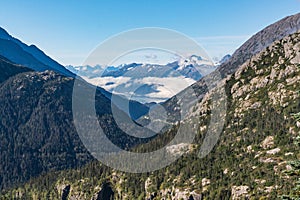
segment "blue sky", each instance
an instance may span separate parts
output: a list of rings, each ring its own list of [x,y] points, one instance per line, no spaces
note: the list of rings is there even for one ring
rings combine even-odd
[[[286,16],[300,12],[300,0],[227,0],[152,0],[99,0],[79,1],[55,0],[49,1],[29,0],[23,1],[11,0],[1,1],[0,12],[0,26],[6,29],[9,33],[25,42],[29,44],[35,44],[49,55],[64,65],[69,64],[80,65],[94,48],[105,39],[120,32],[135,28],[148,27],[159,27],[173,29],[183,33],[193,38],[201,44],[212,57],[220,57],[224,54],[231,53],[248,38],[255,33],[270,24]]]

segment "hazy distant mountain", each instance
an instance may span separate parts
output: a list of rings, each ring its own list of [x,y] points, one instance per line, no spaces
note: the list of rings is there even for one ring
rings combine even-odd
[[[59,64],[59,63],[52,59],[34,45],[29,46],[17,39],[8,34],[4,29],[0,27],[0,54],[4,57],[17,64],[23,65],[36,71],[52,70],[68,76],[73,76],[73,74],[63,66]]]
[[[74,66],[68,65],[65,67],[74,73],[78,73],[78,75],[83,76],[90,78],[103,77],[115,77],[126,76],[128,77],[137,76],[138,73],[141,73],[141,77],[147,77],[145,76],[156,77],[167,77],[169,76],[174,77],[179,76],[183,76],[187,78],[191,78],[195,80],[199,80],[202,76],[201,72],[206,73],[205,69],[209,72],[214,69],[212,62],[203,59],[199,56],[193,55],[192,56],[169,63],[165,65],[157,64],[143,64],[139,63],[123,64],[119,66],[111,66],[105,67],[100,65],[92,66],[88,65],[82,66]]]
[[[101,68],[103,67],[99,65],[93,66],[88,65],[84,66],[77,66],[67,65],[66,68],[67,69],[75,74],[78,74],[80,71],[81,76],[83,76],[91,78],[95,78],[101,76],[103,74],[104,68]]]
[[[230,60],[230,59],[232,56],[228,54],[224,56],[219,62],[220,65],[225,63]]]
[[[152,102],[154,101],[159,102],[164,101],[198,80],[204,75],[208,74],[215,69],[213,63],[200,57],[200,56],[193,55],[191,56],[165,65],[157,64],[145,64],[137,63],[125,64],[118,66],[103,67],[99,65],[94,67],[90,66],[79,66],[75,67],[71,66],[66,66],[66,68],[80,76],[90,83],[100,86],[110,92],[126,96],[135,100],[142,102]]]

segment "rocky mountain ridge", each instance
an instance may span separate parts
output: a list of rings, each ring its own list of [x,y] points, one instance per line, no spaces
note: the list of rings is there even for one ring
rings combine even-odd
[[[54,60],[48,56],[42,51],[34,45],[29,46],[24,43],[8,34],[7,31],[0,27],[0,55],[8,59],[17,64],[23,65],[36,71],[53,70],[64,75],[69,76],[74,76],[74,74],[69,71],[64,67]]]
[[[212,81],[211,80],[210,87],[214,87],[215,84],[223,78],[225,78],[229,75],[233,74],[238,68],[241,65],[251,58],[253,56],[262,51],[269,46],[274,42],[283,38],[300,30],[300,13],[294,15],[286,17],[283,19],[268,26],[264,29],[253,36],[248,40],[239,48],[237,49],[228,61],[220,65],[215,71],[210,74],[210,80],[216,79],[216,82]],[[178,112],[176,109],[181,106],[180,104],[185,101],[190,102],[197,97],[199,102],[208,91],[206,80],[208,80],[203,78],[175,96],[163,103],[169,113],[170,118],[173,120],[178,118]],[[193,94],[190,92],[193,91]],[[177,98],[180,97],[180,99]]]

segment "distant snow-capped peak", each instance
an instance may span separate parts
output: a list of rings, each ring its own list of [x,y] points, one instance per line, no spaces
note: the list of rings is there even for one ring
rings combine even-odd
[[[200,79],[203,76],[208,74],[216,68],[213,62],[196,55],[192,55],[185,58],[178,59],[173,62],[166,64],[133,63],[129,64],[123,64],[115,67],[115,66],[106,67],[99,65],[93,67],[88,65],[75,67],[67,66],[68,70],[69,69],[90,83],[101,87],[112,93],[117,93],[127,97],[144,103],[147,102],[159,102],[164,101]]]
[[[177,61],[179,66],[179,70],[181,70],[187,66],[191,65],[195,66],[208,65],[213,66],[213,62],[207,59],[205,59],[200,56],[195,55],[191,55],[191,56],[185,58],[181,58]]]

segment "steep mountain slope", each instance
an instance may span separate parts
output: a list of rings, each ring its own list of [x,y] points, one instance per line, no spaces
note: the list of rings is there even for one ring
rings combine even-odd
[[[32,71],[30,69],[20,66],[16,65],[12,63],[8,60],[5,58],[0,56],[0,72],[1,70],[0,77],[0,84],[6,80],[8,79],[8,78],[20,73]]]
[[[82,145],[74,127],[72,123],[71,104],[72,80],[49,71],[44,72],[33,72],[21,73],[11,77],[0,85],[0,102],[1,106],[0,111],[0,136],[1,140],[0,149],[1,158],[0,167],[0,187],[4,188],[23,181],[47,171],[57,169],[64,169],[81,165],[86,163],[92,159]],[[5,65],[5,70],[9,70],[9,66]]]
[[[8,34],[4,29],[0,27],[0,54],[13,62],[30,68],[37,71],[53,70],[67,76],[75,76],[73,74],[61,65],[52,59],[34,45],[29,46],[17,39]]]
[[[259,52],[260,52],[277,40],[294,33],[300,30],[300,13],[287,17],[267,27],[261,31],[256,34],[247,41],[239,48],[235,52],[229,60],[218,67],[216,71],[212,73],[211,77],[219,77],[224,78],[228,75],[230,75],[236,71],[238,67]],[[175,107],[178,107],[181,101],[191,102],[190,98],[194,99],[196,94],[200,100],[206,92],[207,94],[207,84],[205,83],[205,79],[202,79],[183,91],[175,97],[168,100],[163,104],[170,113],[169,115],[176,119],[176,113],[174,113]],[[195,94],[190,94],[191,88]],[[183,99],[176,99],[179,95]],[[212,87],[215,84],[211,84]]]
[[[101,193],[106,192],[115,199],[204,199],[277,199],[283,195],[300,192],[294,190],[298,176],[289,176],[287,172],[293,173],[290,160],[300,159],[300,146],[292,144],[299,135],[300,127],[293,117],[293,113],[300,113],[300,96],[298,91],[300,86],[300,31],[274,43],[239,67],[235,73],[222,81],[191,110],[190,117],[185,123],[191,123],[196,122],[195,126],[196,136],[194,144],[180,150],[185,153],[183,157],[166,168],[153,172],[142,174],[123,173],[106,167],[98,163],[93,163],[80,170],[74,170],[51,173],[45,177],[41,177],[3,195],[3,197],[20,199],[25,198],[42,198],[60,199],[64,195],[71,199],[97,199]],[[202,159],[198,158],[198,151],[202,143],[207,130],[206,122],[210,119],[211,105],[211,97],[220,93],[223,85],[225,87],[228,103],[225,126],[218,143],[211,153]],[[135,151],[154,150],[165,144],[176,134],[177,125],[164,135],[136,148]],[[177,153],[170,151],[166,153]]]
[[[6,40],[0,39],[0,55],[8,59],[13,61],[13,62],[30,68],[36,71],[44,71],[48,69],[49,69],[49,67],[39,61],[30,54],[22,49],[20,46],[13,42],[9,40]]]
[[[239,48],[234,53],[229,61],[223,64],[218,68],[223,77],[227,76],[226,75],[234,73],[239,66],[256,54],[260,52],[277,40],[281,39],[300,30],[300,13],[287,17],[267,27],[253,36],[247,41]]]
[[[1,83],[0,86],[0,152],[0,189],[6,188],[28,180],[43,173],[50,171],[79,167],[93,160],[90,154],[83,145],[78,135],[74,125],[72,111],[72,95],[74,83],[74,78],[64,76],[52,71],[34,72],[27,68],[9,63],[7,60],[0,60],[0,70],[4,72],[0,76]],[[147,140],[138,139],[123,133],[118,127],[112,116],[111,105],[110,99],[103,95],[103,89],[99,88],[96,93],[95,100],[95,106],[99,122],[105,133],[112,142],[125,149]],[[86,89],[93,89],[93,86],[81,80],[80,84],[86,86]],[[93,101],[93,99],[88,99],[82,104]],[[123,113],[123,118],[129,117]],[[88,119],[82,119],[89,123]]]

